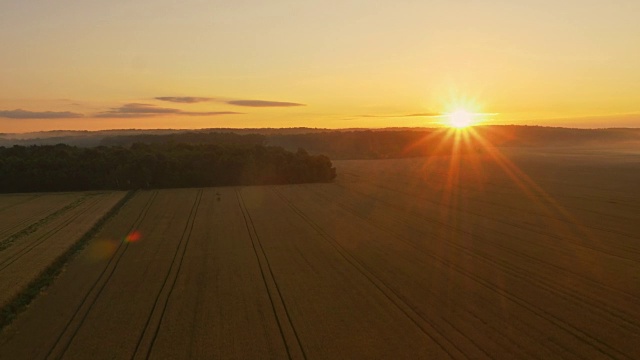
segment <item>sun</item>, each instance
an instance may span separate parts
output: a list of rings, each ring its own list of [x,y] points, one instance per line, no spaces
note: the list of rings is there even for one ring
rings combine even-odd
[[[448,114],[447,114],[449,125],[450,126],[455,128],[460,129],[468,127],[472,125],[474,121],[474,114],[464,109],[458,109]]]

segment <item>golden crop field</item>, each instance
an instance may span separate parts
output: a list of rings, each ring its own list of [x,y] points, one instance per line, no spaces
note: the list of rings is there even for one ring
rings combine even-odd
[[[0,306],[4,305],[13,298],[52,263],[75,243],[110,209],[124,196],[123,192],[97,194],[83,193],[50,194],[37,196],[27,195],[22,196],[24,201],[19,201],[2,210],[2,226],[4,231],[0,230],[0,287]],[[8,197],[10,202],[20,196],[7,195],[0,198]]]
[[[63,272],[0,334],[0,358],[5,359],[267,359],[636,359],[640,357],[640,162],[638,154],[542,151],[514,149],[503,154],[475,154],[395,160],[363,160],[335,161],[339,178],[328,184],[153,190],[137,192],[66,266]],[[31,277],[55,258],[55,253],[88,228],[91,221],[122,198],[122,192],[92,197],[0,252],[0,261],[41,240],[10,273],[3,266],[0,276],[3,299],[8,280],[24,273]],[[0,211],[19,209],[36,200],[9,194]],[[25,209],[21,218],[1,223],[4,229],[33,220]],[[39,204],[40,213],[56,210]]]

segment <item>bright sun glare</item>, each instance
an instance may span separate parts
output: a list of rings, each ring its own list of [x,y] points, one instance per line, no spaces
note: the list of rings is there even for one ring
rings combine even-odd
[[[466,110],[462,109],[458,109],[448,114],[448,120],[450,126],[458,129],[465,128],[472,125],[474,118],[474,114]]]

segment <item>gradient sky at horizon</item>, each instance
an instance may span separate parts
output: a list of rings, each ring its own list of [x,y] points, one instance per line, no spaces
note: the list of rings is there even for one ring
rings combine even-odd
[[[86,1],[0,0],[0,132],[20,132],[59,129],[264,127],[321,127],[325,128],[435,126],[443,121],[438,115],[462,107],[484,115],[486,123],[590,127],[640,127],[640,0],[507,1],[503,0],[382,0],[268,1],[246,0],[222,1],[186,0]]]

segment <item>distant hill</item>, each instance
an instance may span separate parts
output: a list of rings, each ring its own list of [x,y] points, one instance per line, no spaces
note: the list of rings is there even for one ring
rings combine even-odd
[[[290,149],[303,147],[311,153],[322,153],[334,159],[401,158],[440,154],[448,154],[452,152],[476,152],[486,150],[487,147],[546,147],[617,148],[640,147],[640,129],[604,129],[592,130],[527,126],[477,126],[472,129],[460,131],[445,129],[398,130],[374,131],[330,131],[321,133],[272,135],[267,137],[268,143]]]
[[[559,147],[568,146],[602,146],[632,144],[640,141],[640,129],[634,128],[583,129],[534,126],[484,126],[477,129],[480,134],[497,146],[555,146]]]
[[[279,146],[292,151],[302,148],[312,154],[324,154],[333,159],[366,159],[411,157],[450,153],[454,150],[460,152],[477,152],[488,146],[503,147],[606,148],[640,148],[640,128],[584,129],[562,128],[536,126],[494,125],[490,126],[477,126],[468,130],[458,131],[441,128],[342,129],[336,130],[311,128],[257,129],[153,130],[114,130],[90,132],[86,131],[61,131],[24,134],[0,134],[0,146],[25,145],[51,145],[61,143],[82,147],[109,146],[129,146],[135,143],[180,143],[226,145],[264,145]]]

